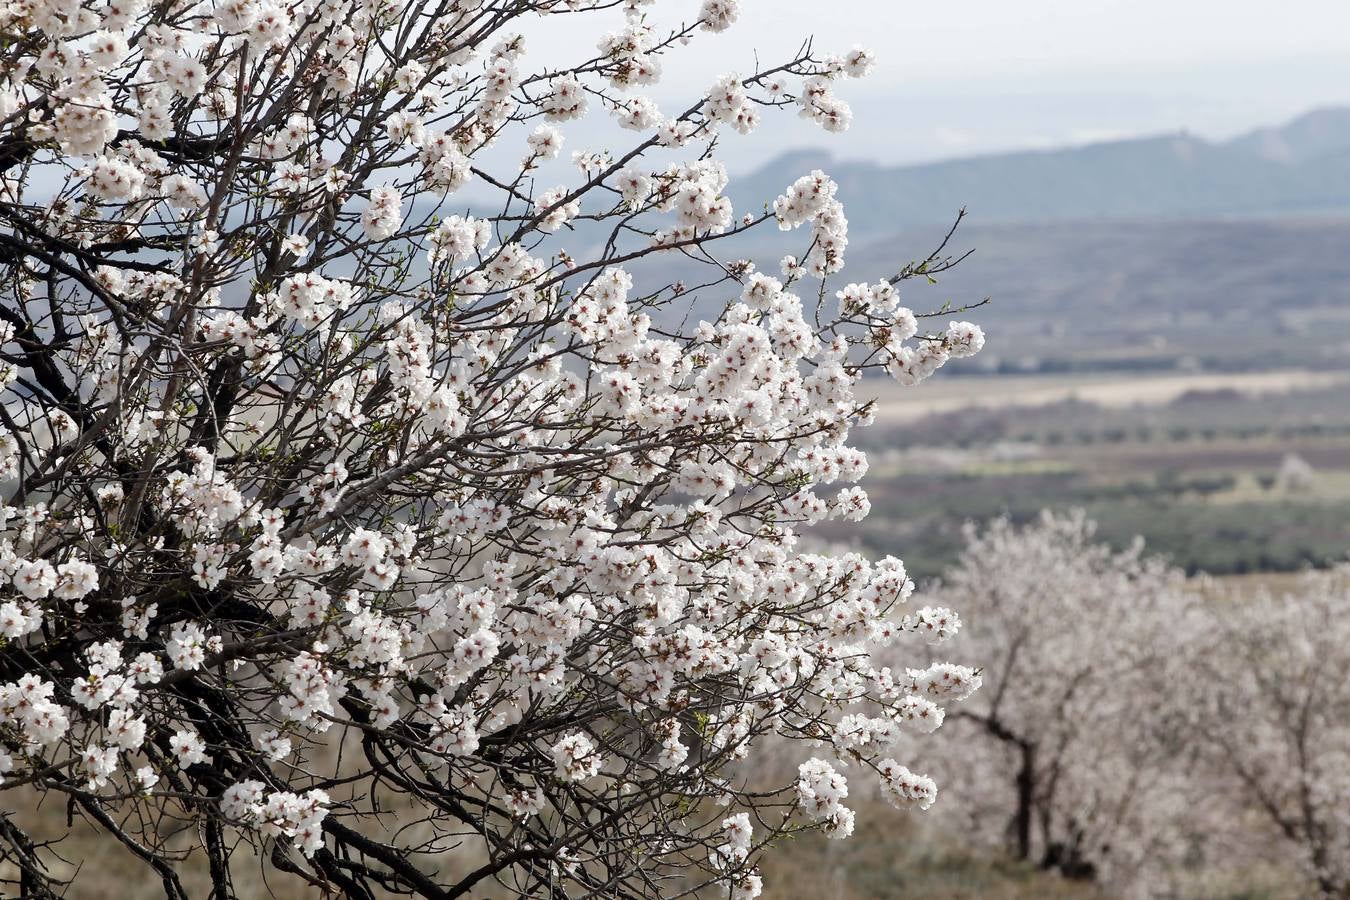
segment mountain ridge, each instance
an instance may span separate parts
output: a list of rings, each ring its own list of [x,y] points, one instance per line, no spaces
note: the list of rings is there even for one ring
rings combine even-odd
[[[927,224],[949,220],[964,206],[974,221],[993,223],[1098,220],[1276,217],[1350,213],[1350,107],[1329,107],[1311,111],[1276,127],[1258,128],[1228,140],[1213,141],[1182,131],[1053,149],[1016,151],[897,166],[834,159],[828,152],[811,148],[789,151],[731,183],[732,201],[776,195],[793,179],[811,168],[823,168],[836,180],[851,221],[864,228]]]

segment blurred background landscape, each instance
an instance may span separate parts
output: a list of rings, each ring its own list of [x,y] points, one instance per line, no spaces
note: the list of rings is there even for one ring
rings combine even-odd
[[[953,271],[901,298],[918,312],[992,302],[956,317],[979,322],[989,339],[979,357],[948,366],[916,390],[880,378],[868,385],[879,406],[876,425],[855,435],[873,463],[865,482],[873,511],[863,523],[828,535],[877,555],[900,555],[923,590],[951,571],[963,549],[963,525],[1004,517],[1029,525],[1045,510],[1087,510],[1102,540],[1120,550],[1138,539],[1192,577],[1217,604],[1294,584],[1298,572],[1342,563],[1350,550],[1350,93],[1342,89],[1350,59],[1350,13],[1337,5],[1300,0],[1277,12],[1262,3],[1124,4],[1098,0],[1082,4],[1034,3],[1011,11],[986,2],[955,10],[845,3],[824,30],[855,41],[866,7],[909,40],[888,48],[873,92],[855,103],[857,125],[839,154],[816,136],[782,127],[768,147],[733,152],[732,196],[738,212],[754,208],[807,170],[822,169],[838,182],[849,220],[848,282],[883,277],[938,245],[960,209],[968,210],[947,251],[973,253]],[[1251,863],[1169,891],[1069,878],[976,847],[952,818],[897,819],[881,811],[877,823],[843,843],[808,834],[765,862],[768,895],[839,900],[1171,896],[1290,900],[1319,893],[1296,865],[1254,852]],[[768,270],[782,249],[772,235],[744,252]],[[1253,817],[1245,837],[1277,847],[1279,835]]]
[[[971,258],[904,301],[920,311],[992,301],[962,316],[982,323],[990,341],[971,365],[949,366],[917,390],[878,378],[870,387],[879,404],[877,424],[856,437],[873,461],[866,482],[873,512],[862,524],[839,530],[872,554],[897,553],[923,589],[956,563],[964,544],[962,526],[1005,516],[1027,525],[1044,510],[1084,509],[1098,524],[1098,537],[1120,550],[1137,538],[1189,574],[1211,573],[1220,603],[1266,586],[1277,590],[1298,571],[1345,561],[1350,543],[1350,195],[1350,108],[1325,108],[1218,143],[1178,134],[900,167],[844,163],[802,150],[766,164],[742,189],[760,195],[795,171],[821,166],[840,182],[853,233],[868,237],[850,250],[850,268],[877,275],[942,239],[955,208],[970,210],[950,248]],[[972,848],[952,826],[922,819],[840,843],[813,836],[770,860],[769,884],[793,884],[784,897],[1097,898],[1118,896],[1111,885],[1069,880]],[[1294,898],[1316,895],[1299,873],[1276,865],[1235,873],[1185,894],[1193,897]]]
[[[1226,575],[1296,571],[1345,559],[1350,543],[1350,107],[1321,109],[1217,143],[1179,134],[905,166],[839,162],[823,152],[793,150],[732,185],[746,197],[770,196],[797,173],[819,166],[839,182],[854,237],[848,263],[851,278],[877,277],[940,241],[958,208],[969,210],[948,251],[973,253],[956,268],[902,300],[920,312],[992,301],[962,316],[980,322],[989,337],[985,350],[969,364],[948,366],[918,390],[877,378],[878,423],[857,436],[873,460],[867,483],[874,511],[862,525],[868,550],[901,553],[915,577],[933,577],[951,564],[961,546],[961,523],[1005,515],[1024,523],[1044,509],[1086,508],[1106,540],[1121,548],[1137,537],[1187,571]]]

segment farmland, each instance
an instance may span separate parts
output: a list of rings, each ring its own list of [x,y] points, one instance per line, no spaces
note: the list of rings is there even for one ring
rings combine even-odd
[[[916,391],[867,384],[878,404],[877,424],[860,435],[873,464],[865,483],[874,508],[857,538],[868,551],[896,553],[920,579],[935,576],[956,557],[963,523],[1005,515],[1024,522],[1043,509],[1084,508],[1098,521],[1102,538],[1122,547],[1138,536],[1191,573],[1234,574],[1322,566],[1343,558],[1350,541],[1350,377],[1339,371],[1279,370],[1227,375],[1184,374],[946,378]]]

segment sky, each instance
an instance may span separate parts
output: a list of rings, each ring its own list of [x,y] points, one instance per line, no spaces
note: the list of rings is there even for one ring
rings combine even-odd
[[[1254,127],[1279,123],[1317,106],[1350,104],[1350,4],[1343,0],[862,0],[743,0],[741,20],[725,34],[704,36],[686,51],[667,57],[665,82],[652,95],[675,106],[725,71],[749,72],[755,57],[774,61],[793,51],[805,35],[814,35],[818,49],[843,51],[859,43],[879,53],[878,69],[865,81],[845,84],[839,91],[854,106],[854,126],[842,139],[782,115],[769,117],[760,135],[723,144],[723,157],[736,169],[781,150],[822,146],[845,158],[900,163],[1184,130],[1210,138],[1228,137]],[[585,30],[549,34],[551,47],[576,53],[575,39],[594,45],[594,20]],[[690,16],[698,0],[661,0],[654,15],[665,22]]]

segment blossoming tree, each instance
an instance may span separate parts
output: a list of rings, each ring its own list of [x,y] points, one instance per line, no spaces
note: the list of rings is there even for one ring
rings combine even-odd
[[[1008,847],[1015,856],[1073,878],[1102,880],[1116,890],[1137,890],[1149,897],[1191,847],[1197,819],[1188,814],[1193,772],[1189,720],[1192,692],[1177,687],[1195,682],[1192,635],[1203,632],[1182,573],[1143,553],[1142,543],[1120,552],[1093,540],[1095,525],[1081,513],[1047,514],[1022,528],[1000,518],[981,531],[968,526],[966,549],[933,600],[943,622],[957,623],[958,613],[971,621],[962,634],[962,649],[984,662],[984,690],[944,728],[945,742],[970,776],[954,789],[951,808],[971,833]]]
[[[963,321],[934,329],[900,303],[899,285],[954,264],[943,249],[872,284],[840,284],[848,227],[833,181],[813,171],[738,217],[713,150],[720,131],[751,131],[762,115],[784,107],[837,132],[850,120],[836,86],[872,67],[868,52],[796,57],[720,78],[681,110],[664,109],[633,90],[657,82],[666,53],[741,16],[736,0],[692,2],[666,27],[643,0],[18,0],[3,7],[5,53],[0,65],[0,264],[3,274],[0,595],[0,844],[26,897],[53,895],[47,836],[20,825],[23,804],[50,793],[145,865],[169,897],[186,897],[179,866],[186,855],[208,869],[216,898],[234,896],[234,867],[257,856],[316,890],[363,898],[382,890],[438,898],[478,895],[496,881],[521,896],[664,896],[716,881],[737,897],[757,895],[756,853],[782,831],[811,824],[843,837],[854,827],[846,796],[870,780],[899,807],[931,805],[937,786],[891,750],[901,732],[926,725],[980,685],[977,672],[956,665],[880,668],[872,651],[927,624],[892,614],[913,589],[899,560],[803,553],[796,536],[810,522],[866,516],[865,459],[847,440],[872,414],[853,387],[871,371],[912,384],[984,343],[980,329]],[[565,66],[530,66],[520,31],[611,9],[619,27]],[[559,126],[590,113],[633,133],[628,145],[583,153],[564,187],[535,185],[565,141]],[[800,777],[775,791],[748,790],[735,774],[765,735],[803,741]],[[766,272],[729,254],[746,232],[777,224],[799,249]],[[655,254],[675,255],[694,277],[644,284],[641,266]]]
[[[1295,853],[1299,866],[1324,897],[1350,898],[1350,695],[1344,674],[1350,670],[1350,570],[1342,567],[1330,571],[1305,573],[1288,589],[1230,603],[1215,603],[1208,609],[1216,652],[1203,655],[1203,689],[1197,698],[1198,724],[1216,780],[1216,794],[1227,799],[1226,819],[1237,821],[1255,811]]]

